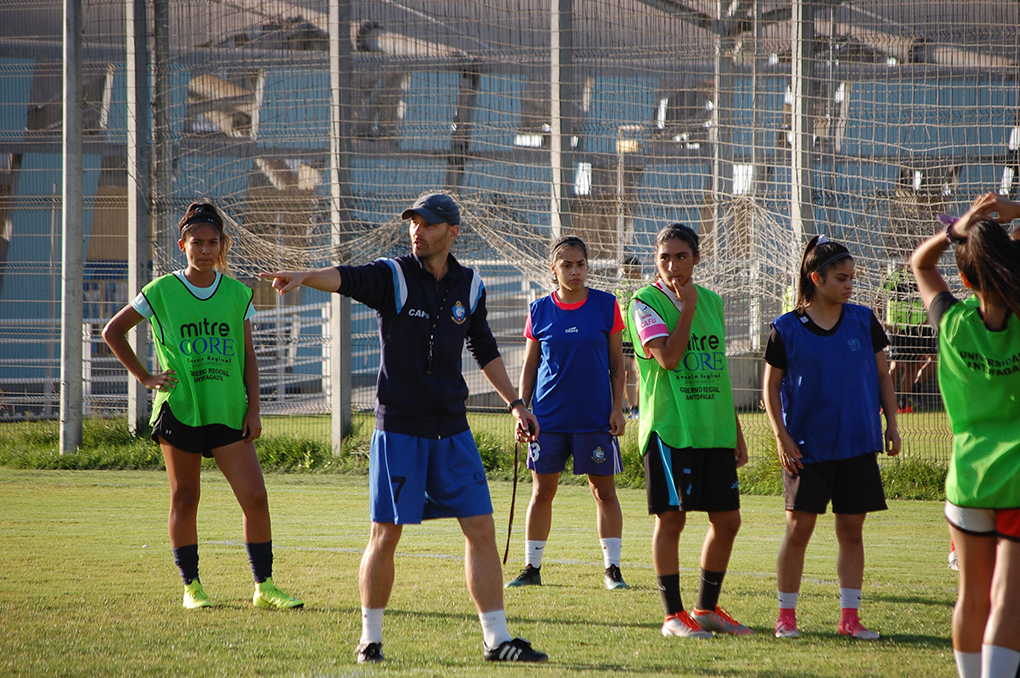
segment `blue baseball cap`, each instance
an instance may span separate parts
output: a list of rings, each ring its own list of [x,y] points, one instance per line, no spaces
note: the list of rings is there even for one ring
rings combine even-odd
[[[425,219],[429,224],[436,225],[444,222],[453,225],[460,225],[460,219],[459,208],[452,198],[442,193],[431,193],[418,198],[414,204],[402,213],[402,219],[406,220],[416,213]]]

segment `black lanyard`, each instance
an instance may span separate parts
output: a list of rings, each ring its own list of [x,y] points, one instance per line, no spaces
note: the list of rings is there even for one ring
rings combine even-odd
[[[431,324],[426,372],[427,375],[431,375],[433,371],[433,352],[435,340],[435,335],[441,315],[445,306],[452,285],[447,284],[445,292],[437,310],[434,315],[434,318]],[[441,282],[437,280],[437,292]]]

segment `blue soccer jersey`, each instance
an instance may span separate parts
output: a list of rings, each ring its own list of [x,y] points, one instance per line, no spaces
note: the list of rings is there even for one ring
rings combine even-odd
[[[589,288],[586,299],[576,304],[563,304],[554,293],[531,303],[524,335],[540,344],[541,358],[537,374],[533,411],[543,431],[566,433],[581,433],[607,430],[612,406],[612,396],[609,372],[609,336],[623,330],[623,321],[615,295]]]

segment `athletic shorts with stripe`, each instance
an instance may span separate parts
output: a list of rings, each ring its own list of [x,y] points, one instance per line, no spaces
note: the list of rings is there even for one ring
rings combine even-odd
[[[661,441],[657,434],[652,433],[644,457],[648,511],[651,516],[670,511],[688,511],[721,512],[740,510],[739,483],[736,470],[735,450],[722,448],[673,448]]]
[[[823,515],[830,500],[834,514],[860,514],[887,509],[882,481],[876,453],[868,453],[847,459],[807,463],[795,476],[784,469],[784,490],[786,511],[794,510]]]
[[[372,523],[418,524],[427,519],[454,517],[461,518],[489,514],[493,512],[485,471],[477,448],[470,430],[445,438],[433,439],[375,430],[372,437],[370,453],[370,512]]]
[[[586,474],[600,476],[614,475],[622,471],[622,462],[618,439],[607,432],[581,433],[549,433],[541,431],[537,441],[530,443],[528,449],[527,467],[539,474],[557,474],[565,469],[568,458],[573,457],[573,475]]]
[[[996,536],[1016,542],[1020,542],[1020,508],[1002,509],[987,509],[963,507],[952,504],[947,501],[945,505],[945,516],[950,524],[965,533],[977,536]]]

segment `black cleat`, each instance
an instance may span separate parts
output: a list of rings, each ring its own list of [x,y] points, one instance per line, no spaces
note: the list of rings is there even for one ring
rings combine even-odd
[[[605,571],[605,586],[607,590],[622,589],[630,589],[629,585],[624,581],[619,567],[615,565],[610,565]]]
[[[540,567],[527,566],[516,578],[506,584],[505,588],[526,586],[535,585],[542,586]]]
[[[547,654],[534,650],[529,642],[518,637],[502,643],[497,648],[484,650],[484,658],[488,661],[521,662],[541,663],[548,660]]]
[[[359,664],[372,663],[381,663],[385,659],[382,653],[381,647],[382,643],[370,642],[365,643],[361,643],[356,650],[355,655],[356,659]]]

